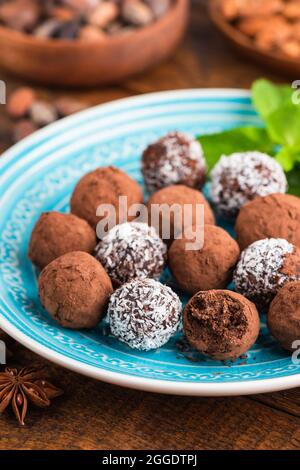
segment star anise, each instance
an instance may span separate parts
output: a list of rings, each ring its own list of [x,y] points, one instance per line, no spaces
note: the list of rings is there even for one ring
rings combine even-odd
[[[0,414],[11,404],[12,408],[17,419],[21,425],[25,424],[24,422],[28,406],[28,401],[39,407],[48,407],[50,404],[50,400],[61,395],[63,392],[45,380],[41,379],[41,372],[36,369],[30,368],[23,368],[19,370],[15,369],[6,368],[4,372],[0,373]]]

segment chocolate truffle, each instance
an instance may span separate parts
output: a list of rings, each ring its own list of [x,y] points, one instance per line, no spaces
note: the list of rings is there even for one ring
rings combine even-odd
[[[177,282],[180,288],[187,292],[194,294],[200,290],[221,289],[225,288],[231,280],[234,267],[239,259],[240,251],[237,243],[226,231],[219,227],[212,225],[206,225],[204,228],[204,246],[200,249],[194,250],[188,249],[188,245],[192,240],[184,238],[173,241],[168,254],[169,267]],[[203,231],[203,227],[193,227],[194,234],[198,229]]]
[[[182,306],[179,298],[170,288],[152,279],[138,279],[125,284],[121,287],[111,296],[108,308],[108,315],[112,334],[132,348],[145,351],[158,348],[165,344],[177,330],[179,326]]]
[[[181,132],[171,132],[149,146],[144,152],[142,158],[142,171],[146,187],[150,194],[162,188],[176,184],[183,184],[190,187],[201,187],[205,181],[206,169],[206,165],[201,145],[197,140]]]
[[[119,223],[120,212],[119,211],[119,196],[127,196],[127,203],[128,209],[131,205],[143,202],[143,197],[142,190],[138,184],[126,174],[122,171],[112,166],[99,168],[83,176],[76,186],[71,198],[71,212],[76,215],[88,221],[91,226],[95,227],[102,217],[96,215],[97,208],[102,204],[110,204],[117,210],[117,218],[116,223]],[[132,220],[134,217],[129,216],[126,220]]]
[[[256,241],[243,251],[234,273],[234,281],[237,291],[244,295],[252,301],[256,303],[258,307],[265,308],[269,304],[280,288],[284,286],[288,281],[300,280],[300,248],[296,247],[283,239],[273,239],[275,238]]]
[[[284,349],[291,351],[296,351],[293,347],[293,342],[300,339],[300,281],[288,283],[281,289],[279,291],[271,304],[267,317],[267,324],[271,333]]]
[[[221,216],[232,218],[236,217],[241,207],[246,203],[258,196],[265,196],[275,193],[285,193],[287,189],[287,181],[283,170],[279,163],[271,157],[266,154],[255,151],[253,152],[235,153],[229,156],[222,156],[211,172],[211,199]]]
[[[66,254],[56,259],[46,266],[42,272],[39,279],[39,296],[44,307],[53,318],[64,327],[73,329],[90,328],[95,327],[103,315],[110,295],[113,291],[111,282],[106,272],[99,262],[92,256],[87,253],[78,251]]]
[[[264,197],[260,197],[242,207],[238,216],[236,223],[235,230],[237,234],[237,240],[242,250],[255,241],[267,238],[282,238],[299,247],[300,247],[300,199],[295,196],[287,194],[275,194]]]
[[[136,278],[150,278],[159,279],[165,263],[166,254],[167,248],[163,242],[157,234],[155,229],[144,223],[128,222],[114,227],[108,233],[99,243],[96,248],[95,253],[96,258],[100,261],[106,270],[115,286],[119,286]]]
[[[95,232],[86,221],[72,214],[64,214],[56,212],[44,212],[39,218],[35,225],[31,235],[29,246],[29,251],[28,255],[31,260],[38,268],[42,269],[52,261],[62,255],[74,251],[80,251],[92,253],[96,245],[96,236]]]
[[[214,215],[208,203],[201,192],[183,185],[173,185],[158,191],[151,196],[147,204],[150,217],[149,223],[159,229],[160,236],[168,243],[174,239],[176,234],[180,234],[186,226],[196,225],[200,225],[201,221],[197,220],[197,205],[204,205],[204,224],[215,224]],[[192,208],[191,221],[188,220],[188,210],[186,213],[187,205]],[[169,208],[171,211],[161,210],[163,208]],[[157,207],[163,205],[162,208]],[[158,221],[158,228],[156,225]]]
[[[246,352],[255,342],[258,336],[260,325],[258,312],[254,304],[239,294],[231,291],[223,290],[213,290],[209,291],[201,291],[194,295],[185,308],[183,316],[184,324],[184,331],[188,341],[195,348],[202,353],[214,359],[221,360],[234,360]]]

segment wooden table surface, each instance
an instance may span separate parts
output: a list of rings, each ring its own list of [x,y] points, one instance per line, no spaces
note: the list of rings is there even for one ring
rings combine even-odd
[[[9,366],[25,366],[46,365],[55,384],[64,390],[64,396],[55,400],[49,409],[43,410],[31,407],[26,427],[19,427],[10,413],[5,413],[0,419],[0,449],[163,449],[300,449],[300,389],[258,396],[227,398],[203,398],[168,396],[125,389],[92,380],[51,364],[16,343],[12,348],[15,355],[8,362]],[[162,90],[201,87],[228,87],[249,88],[253,80],[263,75],[275,80],[283,80],[283,77],[276,76],[263,69],[236,56],[210,24],[205,6],[206,0],[194,2],[190,28],[185,40],[172,59],[151,71],[128,80],[120,85],[101,89],[73,91],[39,89],[48,97],[68,94],[94,104],[136,94]],[[2,145],[5,146],[5,130],[9,124],[6,120],[4,107],[0,107],[2,112],[0,118]],[[5,79],[10,90],[23,83],[0,73],[0,79]]]

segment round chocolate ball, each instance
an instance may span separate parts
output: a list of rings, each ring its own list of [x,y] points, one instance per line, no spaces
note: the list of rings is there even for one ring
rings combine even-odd
[[[177,282],[180,288],[189,293],[194,294],[200,290],[221,289],[225,288],[232,279],[233,270],[239,258],[240,251],[237,243],[226,231],[219,227],[212,225],[207,225],[204,227],[193,227],[193,232],[201,231],[204,236],[204,242],[203,246],[196,249],[191,249],[191,242],[195,243],[196,240],[201,240],[200,234],[193,240],[185,238],[174,240],[169,250],[168,257],[169,267]]]
[[[122,195],[127,197],[127,204],[128,208],[134,204],[139,204],[143,202],[143,195],[141,187],[137,183],[121,170],[111,166],[99,168],[83,176],[76,186],[71,198],[71,212],[76,215],[88,221],[92,227],[96,227],[97,223],[105,216],[96,216],[97,208],[101,205],[110,205],[116,209],[116,224],[119,223],[120,215],[120,208],[119,199]],[[128,221],[134,219],[125,213]]]
[[[190,187],[200,187],[204,184],[206,173],[206,165],[201,145],[197,140],[181,132],[171,132],[149,146],[144,152],[142,158],[142,171],[146,187],[150,194],[162,188],[176,184],[183,184]]]
[[[237,291],[256,303],[258,307],[265,308],[269,304],[280,288],[288,282],[296,280],[300,280],[300,248],[296,247],[283,239],[273,239],[275,238],[256,241],[243,251],[234,273],[234,281]]]
[[[184,228],[194,225],[202,225],[202,221],[206,224],[214,224],[215,220],[214,215],[207,201],[201,192],[183,185],[173,185],[158,191],[151,196],[147,204],[149,215],[149,221],[150,225],[154,225],[159,232],[160,236],[169,244],[176,236],[184,232]],[[204,206],[204,221],[198,220],[198,207]],[[191,213],[189,210],[191,207]]]
[[[94,257],[87,253],[78,251],[66,254],[56,259],[46,266],[39,277],[39,294],[42,305],[57,322],[64,327],[73,329],[90,328],[95,327],[103,315],[110,295],[113,291],[110,279],[106,272],[99,262]]]
[[[275,193],[285,193],[287,189],[287,181],[283,170],[280,164],[273,158],[263,153],[252,151],[254,152],[234,153],[229,156],[222,156],[211,172],[211,199],[221,216],[232,218],[236,217],[241,207],[246,203],[259,196],[265,196]]]
[[[62,255],[74,251],[81,251],[91,253],[94,251],[96,244],[96,233],[86,221],[72,214],[64,214],[53,211],[42,213],[35,225],[31,235],[29,246],[29,251],[28,255],[31,260],[38,268],[42,269],[52,261]]]
[[[158,348],[165,344],[177,330],[179,326],[182,306],[179,298],[170,288],[152,279],[137,279],[124,285],[114,292],[110,299],[108,307],[108,317],[112,334],[132,348],[145,351]]]
[[[237,234],[237,240],[242,250],[255,241],[267,238],[283,238],[295,245],[300,247],[300,198],[287,194],[276,194],[263,197],[259,197],[242,207],[238,216],[236,223],[235,230]]]
[[[136,278],[150,278],[159,279],[164,267],[167,249],[166,246],[160,238],[153,227],[149,227],[147,223],[129,222],[114,227],[108,233],[99,243],[96,248],[95,253],[96,258],[100,261],[106,270],[115,286],[119,286]]]
[[[192,297],[186,306],[183,314],[184,326],[184,331],[188,341],[195,348],[202,353],[214,359],[221,360],[234,360],[246,352],[255,342],[258,336],[260,325],[258,312],[254,304],[240,294],[231,291],[223,290],[213,290],[209,291],[200,291]]]
[[[267,316],[267,324],[271,333],[284,349],[291,351],[295,351],[295,347],[293,347],[293,342],[300,339],[300,281],[288,283],[281,289],[280,289],[270,306]]]

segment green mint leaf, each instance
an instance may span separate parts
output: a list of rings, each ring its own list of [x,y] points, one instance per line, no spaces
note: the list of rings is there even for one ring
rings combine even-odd
[[[289,188],[288,192],[297,196],[300,197],[300,163],[298,163],[291,172],[287,173],[287,177],[289,186]]]
[[[203,148],[209,170],[211,170],[222,155],[229,155],[235,152],[254,151],[254,150],[266,153],[273,154],[274,144],[270,139],[266,130],[262,128],[254,127],[244,127],[242,128],[237,128],[214,134],[199,136],[198,140],[201,144]]]
[[[265,120],[268,132],[272,140],[278,144],[291,147],[293,148],[300,149],[300,106],[296,106],[291,103],[285,105],[278,109],[272,112]]]
[[[286,147],[282,147],[276,155],[275,157],[278,162],[283,168],[285,172],[290,172],[293,168],[297,159],[297,157],[300,158],[300,154],[299,153],[295,153],[292,148]],[[300,180],[299,183],[300,185]]]
[[[270,116],[273,112],[277,111],[283,107],[287,105],[292,104],[292,97],[294,90],[288,85],[277,85],[267,80],[263,79],[259,79],[253,83],[252,88],[252,100],[255,108],[262,118],[264,120]]]

